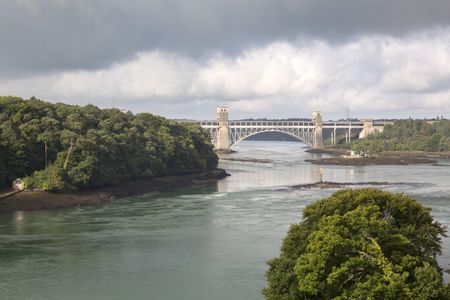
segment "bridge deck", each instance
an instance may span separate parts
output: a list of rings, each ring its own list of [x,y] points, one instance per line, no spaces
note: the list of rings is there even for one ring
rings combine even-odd
[[[265,121],[248,121],[230,120],[228,126],[231,128],[314,128],[313,121],[273,121],[269,120]],[[351,121],[353,122],[337,121],[327,121],[322,123],[322,128],[329,128],[333,129],[343,128],[350,129],[348,128],[360,129],[364,129],[364,122],[359,122]],[[204,121],[181,121],[183,122],[194,123],[199,125],[205,128],[218,128],[218,121],[206,120]],[[393,122],[386,122],[374,122],[374,127],[382,127],[388,124],[393,124]]]

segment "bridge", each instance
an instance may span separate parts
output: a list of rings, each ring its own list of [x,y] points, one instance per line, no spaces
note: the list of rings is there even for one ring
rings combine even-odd
[[[386,124],[392,124],[392,122],[375,122],[371,119],[367,119],[360,121],[323,121],[322,116],[320,112],[312,112],[312,120],[298,121],[294,121],[288,120],[284,121],[274,120],[228,120],[228,107],[218,107],[216,113],[216,120],[212,121],[183,121],[197,124],[210,131],[211,138],[216,150],[228,151],[232,146],[249,137],[264,132],[279,132],[287,134],[307,144],[312,148],[319,148],[323,147],[323,129],[331,130],[330,140],[332,145],[336,144],[337,131],[345,130],[345,139],[347,143],[351,141],[352,135],[352,130],[359,130],[359,138],[364,138],[376,131],[382,131]]]

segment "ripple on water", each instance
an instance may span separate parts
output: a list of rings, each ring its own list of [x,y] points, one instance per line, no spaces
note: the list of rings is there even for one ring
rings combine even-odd
[[[282,240],[291,224],[300,221],[303,208],[314,201],[329,196],[335,190],[298,190],[289,188],[294,185],[319,181],[320,168],[303,162],[312,155],[303,152],[302,144],[282,142],[244,142],[238,145],[236,157],[252,157],[272,160],[272,164],[220,161],[231,175],[214,186],[187,188],[132,197],[100,205],[57,210],[0,215],[0,267],[2,274],[0,290],[4,299],[121,299],[125,298],[164,299],[261,299],[260,289],[265,285],[266,261],[278,254]],[[407,183],[382,188],[394,192],[405,192],[431,208],[436,220],[450,226],[450,173],[447,168],[435,166],[406,166],[402,167],[382,166],[352,167],[342,166],[324,167],[323,176],[326,181],[345,182],[378,181]],[[450,260],[450,239],[446,237],[443,241],[443,255],[438,258],[442,267],[446,268]]]

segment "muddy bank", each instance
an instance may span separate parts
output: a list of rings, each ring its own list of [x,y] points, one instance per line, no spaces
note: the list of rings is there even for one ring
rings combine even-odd
[[[386,156],[390,157],[394,156],[403,157],[430,158],[450,158],[450,151],[442,152],[438,152],[416,151],[386,151],[382,152],[370,152],[366,154],[373,156]],[[305,152],[314,153],[318,153],[334,155],[350,155],[351,151],[347,149],[322,148],[314,149],[310,148]]]
[[[186,186],[203,184],[213,182],[230,175],[222,169],[217,169],[213,171],[203,173],[175,176],[138,180],[120,185],[92,189],[78,192],[70,191],[51,192],[37,191],[23,191],[0,200],[0,213],[21,210],[34,210],[66,207],[95,204],[101,203],[120,198],[169,189]]]
[[[445,152],[435,152],[415,151],[386,151],[378,154],[378,155],[391,156],[411,157],[424,158],[450,158],[450,153],[449,151]]]
[[[334,155],[350,155],[351,151],[346,149],[342,149],[324,148],[310,148],[304,152],[312,153],[316,153]]]
[[[245,162],[263,163],[272,163],[273,161],[274,160],[266,159],[260,159],[243,157],[239,158],[229,157],[218,157],[222,160],[234,161]]]
[[[322,181],[320,182],[319,182],[307,184],[296,185],[291,188],[298,189],[304,189],[319,188],[323,189],[332,188],[340,188],[358,186],[385,186],[403,184],[405,183],[401,183],[379,182],[364,182],[348,183],[330,182],[326,181]]]
[[[237,151],[230,149],[226,150],[221,149],[217,150],[214,150],[216,154],[220,155],[221,154],[230,154],[237,153]]]
[[[376,155],[378,156],[364,157],[337,157],[317,159],[309,160],[304,160],[313,164],[322,165],[339,165],[358,166],[381,165],[398,165],[421,164],[433,164],[438,163],[434,160],[423,158],[412,157],[396,156],[392,156]]]

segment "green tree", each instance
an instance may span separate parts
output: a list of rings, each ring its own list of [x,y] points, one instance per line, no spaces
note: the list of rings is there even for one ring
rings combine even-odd
[[[51,165],[43,170],[39,171],[35,171],[32,175],[25,178],[24,182],[25,188],[30,189],[38,189],[48,191],[54,191],[62,189],[65,187],[65,183],[64,179],[65,175],[64,170],[56,165]]]
[[[314,203],[305,208],[302,223],[292,225],[283,243],[280,256],[269,261],[269,269],[267,273],[268,286],[262,292],[268,299],[448,299],[448,289],[443,283],[441,270],[437,264],[436,257],[441,252],[441,237],[445,235],[445,228],[437,222],[433,221],[429,210],[405,195],[389,193],[373,189],[338,191],[328,198]]]
[[[430,122],[422,120],[415,120],[410,119],[397,121],[392,125],[386,125],[382,133],[377,132],[370,135],[365,139],[354,141],[351,145],[352,150],[370,152],[393,151],[450,151],[450,145],[449,141],[450,131],[450,120],[442,120]]]
[[[28,181],[30,187],[45,189],[53,189],[73,187],[79,189],[109,185],[140,178],[210,171],[217,167],[217,157],[213,150],[208,133],[199,126],[179,123],[146,113],[135,115],[115,109],[100,109],[92,105],[76,106],[58,103],[53,104],[33,98],[26,100],[15,97],[0,97],[0,188],[9,185],[14,178],[31,176]],[[62,171],[64,184],[49,184],[44,177],[53,173],[45,171],[45,145],[47,145],[47,165]]]

